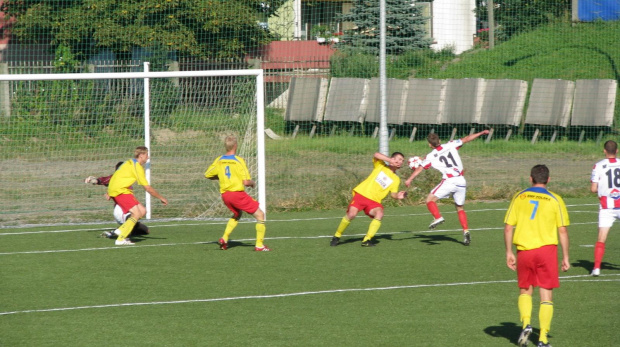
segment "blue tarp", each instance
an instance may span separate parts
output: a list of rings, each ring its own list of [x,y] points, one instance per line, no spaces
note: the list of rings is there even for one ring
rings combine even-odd
[[[620,19],[620,0],[578,0],[578,19],[581,21],[589,21],[602,20],[611,21]]]

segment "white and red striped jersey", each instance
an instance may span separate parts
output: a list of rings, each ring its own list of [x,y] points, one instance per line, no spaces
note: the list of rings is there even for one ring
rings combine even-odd
[[[592,169],[591,178],[591,183],[598,183],[598,194],[601,209],[611,209],[620,208],[620,160],[613,158],[606,158],[596,163]]]
[[[463,144],[460,138],[441,145],[431,151],[424,159],[421,164],[425,169],[434,168],[441,172],[443,179],[462,176],[464,169],[458,150]]]

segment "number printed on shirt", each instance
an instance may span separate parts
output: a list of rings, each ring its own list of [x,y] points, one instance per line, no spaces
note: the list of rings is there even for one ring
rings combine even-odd
[[[440,156],[439,159],[447,168],[450,168],[454,166],[457,166],[457,164],[455,160],[452,155],[452,153],[448,153],[447,157],[446,159],[446,156]],[[448,158],[449,158],[452,163],[449,163],[447,158]]]
[[[229,180],[231,176],[230,168],[231,167],[227,166],[225,168],[225,175],[226,175]]]
[[[534,205],[532,213],[530,217],[530,220],[532,220],[534,219],[538,208],[539,202],[540,201],[534,200],[530,200],[530,203]]]
[[[606,171],[605,174],[607,176],[608,180],[608,188],[620,188],[620,168],[615,168]]]

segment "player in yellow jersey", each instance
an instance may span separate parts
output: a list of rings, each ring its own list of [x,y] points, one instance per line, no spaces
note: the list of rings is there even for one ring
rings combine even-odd
[[[400,183],[400,179],[395,172],[402,167],[404,160],[404,155],[399,152],[394,152],[390,158],[378,152],[374,154],[373,161],[374,168],[370,175],[362,182],[353,189],[353,197],[348,207],[346,214],[341,221],[337,230],[330,243],[331,246],[337,246],[344,231],[361,210],[372,219],[367,233],[362,242],[362,247],[368,247],[375,246],[372,239],[380,227],[384,213],[384,209],[381,202],[389,193],[393,199],[402,199],[406,196],[406,192],[398,190]]]
[[[236,155],[237,148],[238,144],[235,136],[226,136],[225,143],[226,154],[218,157],[208,168],[205,173],[205,177],[212,180],[218,180],[219,182],[222,199],[226,206],[233,212],[233,216],[229,219],[223,235],[218,242],[220,249],[225,250],[228,248],[229,236],[236,227],[243,212],[251,214],[256,218],[256,236],[255,251],[270,251],[271,249],[264,245],[264,237],[266,229],[264,221],[264,213],[259,207],[259,203],[245,192],[245,187],[255,187],[255,183],[251,178],[249,171],[243,158]]]
[[[144,166],[149,158],[148,147],[140,146],[134,150],[134,158],[123,163],[114,173],[110,179],[108,186],[108,195],[113,199],[115,203],[121,207],[123,214],[131,213],[131,215],[114,233],[118,235],[115,245],[134,245],[128,237],[139,219],[143,217],[146,213],[146,209],[136,198],[133,193],[132,185],[137,182],[140,185],[152,196],[159,199],[164,205],[168,204],[168,200],[161,195],[150,185],[145,176]]]
[[[564,272],[570,268],[569,255],[569,240],[567,227],[570,223],[566,207],[561,197],[546,188],[549,181],[549,169],[544,165],[536,165],[531,170],[530,179],[531,187],[516,194],[513,198],[505,217],[505,227],[504,234],[507,266],[517,273],[520,294],[518,300],[518,306],[523,327],[518,342],[520,347],[528,346],[530,335],[532,331],[531,322],[533,287],[539,287],[540,298],[539,321],[540,326],[539,347],[550,347],[548,340],[548,333],[550,329],[553,313],[552,291],[559,286],[558,261],[557,247],[558,241],[558,233],[563,256],[561,267]],[[513,252],[513,244],[517,247],[517,258]]]

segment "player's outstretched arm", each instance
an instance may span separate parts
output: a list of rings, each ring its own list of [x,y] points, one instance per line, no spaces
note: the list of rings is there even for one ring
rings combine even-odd
[[[489,134],[489,130],[483,130],[483,131],[473,134],[467,136],[461,139],[462,142],[465,143],[469,142],[483,135]]]
[[[424,169],[422,166],[419,166],[413,171],[409,178],[405,181],[405,185],[408,187],[410,186],[412,182]]]
[[[144,186],[144,189],[152,196],[158,199],[165,205],[167,205],[169,201],[160,194],[152,187],[147,185],[148,186]]]

